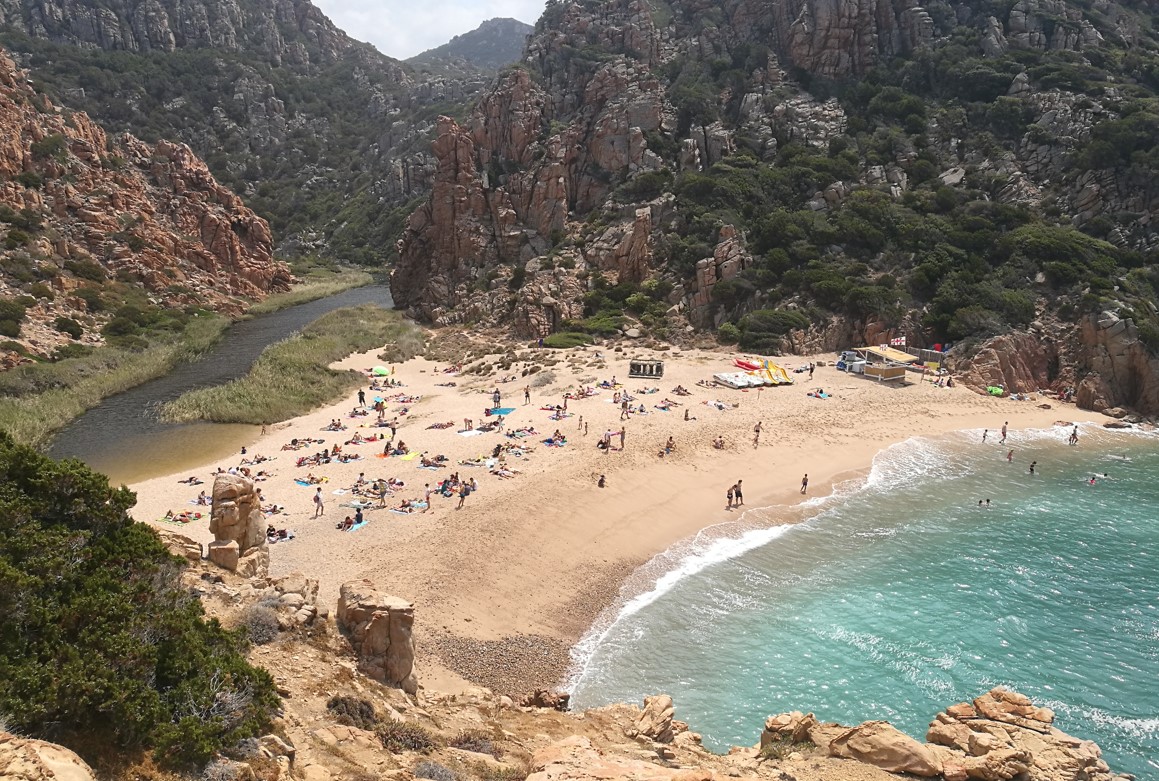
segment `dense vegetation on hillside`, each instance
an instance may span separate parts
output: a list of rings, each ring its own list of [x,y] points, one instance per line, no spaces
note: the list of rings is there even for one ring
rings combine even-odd
[[[426,67],[437,69],[459,63],[487,72],[493,72],[518,61],[521,57],[526,37],[535,28],[518,20],[509,18],[497,18],[484,21],[477,29],[457,36],[445,44],[425,51],[406,61],[420,69]]]
[[[764,106],[773,107],[808,90],[817,103],[835,97],[849,121],[822,145],[806,143],[788,118],[773,125],[773,144],[755,134],[742,106],[755,65],[767,61],[768,47],[747,43],[732,48],[731,56],[708,61],[680,55],[663,66],[668,98],[678,112],[675,133],[651,135],[648,147],[664,155],[666,168],[633,176],[619,186],[612,204],[590,216],[581,242],[592,237],[623,203],[639,202],[671,191],[678,201],[676,230],[662,238],[658,255],[675,281],[691,281],[697,260],[710,256],[724,223],[744,230],[754,262],[736,278],[714,286],[713,301],[726,339],[741,338],[751,325],[754,337],[741,342],[753,348],[762,338],[752,311],[789,308],[820,324],[833,314],[897,326],[915,310],[931,341],[953,341],[1028,325],[1046,311],[1066,318],[1112,305],[1135,317],[1146,343],[1159,351],[1159,258],[1152,235],[1138,228],[1140,213],[1112,212],[1081,218],[1064,208],[1064,194],[1084,171],[1093,171],[1154,204],[1159,163],[1159,68],[1154,21],[1140,15],[1141,42],[1128,45],[1104,28],[1105,42],[1081,52],[1010,48],[999,56],[983,56],[980,45],[986,13],[1008,14],[1010,4],[975,0],[954,5],[977,6],[970,26],[939,19],[953,33],[933,46],[887,60],[858,79],[825,80],[796,69],[794,79],[762,95]],[[679,169],[679,142],[695,128],[718,121],[734,132],[735,151],[701,171]],[[1039,147],[1049,149],[1058,175],[1039,197],[1022,197],[1008,190],[1010,161],[1026,158]],[[1031,95],[1055,92],[1058,114],[1072,112],[1067,137],[1058,137]],[[907,177],[903,192],[890,194],[890,182],[866,185],[866,171],[875,166],[900,168]],[[595,328],[623,305],[597,296],[587,309]],[[815,196],[837,181],[852,185],[848,194],[819,205]],[[1007,94],[1020,72],[1030,79],[1024,93]],[[713,22],[677,17],[690,30]],[[600,60],[594,52],[575,52],[573,58]],[[962,177],[941,177],[948,169],[961,167]]]
[[[182,563],[168,552],[153,530],[126,515],[135,498],[126,488],[111,489],[105,477],[74,461],[56,462],[16,443],[0,431],[0,584],[0,614],[0,712],[8,729],[66,744],[84,754],[111,748],[152,749],[167,763],[197,762],[244,737],[260,735],[278,702],[270,676],[245,662],[241,637],[204,618],[199,600],[178,582]]]

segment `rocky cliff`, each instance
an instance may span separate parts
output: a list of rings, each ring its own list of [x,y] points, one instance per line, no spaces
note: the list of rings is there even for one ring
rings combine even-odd
[[[1001,13],[981,0],[891,2],[887,0],[727,0],[561,2],[548,4],[519,68],[504,75],[463,119],[438,121],[432,196],[409,218],[392,282],[397,303],[431,322],[506,324],[525,337],[566,329],[598,334],[622,330],[627,316],[661,336],[695,328],[717,328],[748,350],[776,350],[829,342],[838,332],[861,338],[904,334],[915,344],[944,343],[1023,331],[1044,317],[1072,324],[1104,310],[1123,311],[1137,324],[1141,371],[1155,371],[1149,356],[1159,349],[1159,318],[1156,311],[1159,195],[1153,129],[1159,121],[1159,36],[1144,6],[1131,1],[1015,0]],[[1076,354],[1082,376],[1107,367]],[[1134,397],[1134,390],[1112,389],[1105,397]]]
[[[221,185],[186,145],[164,141],[148,144],[130,135],[110,137],[87,114],[61,109],[30,85],[27,76],[0,50],[0,230],[5,236],[0,252],[0,293],[10,301],[24,294],[23,306],[30,321],[49,322],[58,317],[72,318],[92,338],[113,313],[98,305],[100,288],[108,279],[146,292],[153,303],[172,308],[201,307],[238,314],[246,303],[287,288],[292,280],[286,265],[273,259],[270,227],[233,193]],[[24,336],[24,343],[41,352],[69,336],[50,330],[38,329],[32,323],[27,334],[5,333],[7,337]]]
[[[216,176],[270,220],[279,239],[279,254],[320,254],[368,264],[381,264],[391,250],[408,203],[429,191],[434,164],[427,152],[435,105],[445,112],[481,91],[487,80],[481,72],[417,75],[411,68],[346,35],[307,0],[208,3],[170,0],[96,2],[92,0],[0,0],[0,40],[43,86],[73,108],[85,111],[111,130],[131,132],[151,142],[164,138],[180,140],[205,159]]]

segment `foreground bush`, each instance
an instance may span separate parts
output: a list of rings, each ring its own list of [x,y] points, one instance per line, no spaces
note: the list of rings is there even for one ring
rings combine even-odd
[[[378,736],[384,748],[394,753],[400,753],[404,751],[413,751],[426,753],[439,746],[439,740],[432,732],[416,724],[392,719],[385,719],[377,725]]]
[[[204,618],[200,602],[179,583],[181,561],[170,555],[151,528],[134,522],[127,514],[136,497],[126,489],[111,489],[106,478],[75,461],[54,461],[0,433],[0,616],[0,711],[11,729],[63,743],[151,749],[166,763],[201,762],[220,749],[261,732],[278,702],[268,673],[248,664],[242,654],[245,640]]]

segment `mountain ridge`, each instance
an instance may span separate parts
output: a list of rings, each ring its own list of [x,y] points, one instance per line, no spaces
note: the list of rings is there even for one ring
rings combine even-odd
[[[518,61],[522,55],[525,40],[535,27],[513,18],[496,17],[485,21],[472,31],[455,36],[448,42],[406,59],[407,63],[417,67],[432,66],[440,62],[449,64],[459,62],[486,72],[494,72]]]
[[[1140,3],[1015,0],[999,14],[984,0],[895,5],[877,0],[703,1],[549,3],[522,61],[480,99],[466,120],[441,119],[434,148],[438,164],[431,196],[409,220],[391,282],[396,302],[418,318],[439,324],[505,325],[523,337],[573,330],[589,337],[622,332],[626,318],[662,339],[690,328],[711,330],[751,351],[826,350],[903,335],[914,345],[978,340],[1039,325],[1075,347],[1042,355],[1042,386],[1081,382],[1092,366],[1075,327],[1107,310],[1139,326],[1135,345],[1145,353],[1159,350],[1155,300],[1159,158],[1147,129],[1159,121],[1159,37]],[[1098,398],[1152,406],[1154,382],[1141,378],[1155,366],[1144,359]]]

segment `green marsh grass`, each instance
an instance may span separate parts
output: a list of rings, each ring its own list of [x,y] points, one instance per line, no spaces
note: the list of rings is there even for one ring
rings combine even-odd
[[[421,343],[410,335],[416,327],[405,321],[400,313],[370,304],[333,310],[307,326],[298,333],[265,348],[246,376],[222,385],[189,392],[163,406],[161,413],[165,419],[176,422],[200,420],[224,423],[270,424],[298,416],[337,399],[365,381],[358,372],[331,370],[329,365],[356,352],[364,352],[388,343],[405,343],[416,347],[411,356],[421,351]]]
[[[247,317],[272,313],[277,311],[337,294],[353,288],[365,286],[374,281],[373,275],[365,271],[352,269],[342,269],[333,272],[325,271],[315,271],[302,278],[302,282],[286,292],[274,294],[248,308]]]
[[[195,359],[217,341],[229,324],[228,319],[215,315],[203,316],[190,320],[183,333],[169,341],[155,343],[139,352],[112,347],[100,348],[87,355],[54,362],[30,364],[0,373],[0,427],[21,443],[40,448],[46,447],[56,432],[104,399],[166,374],[177,364]]]

